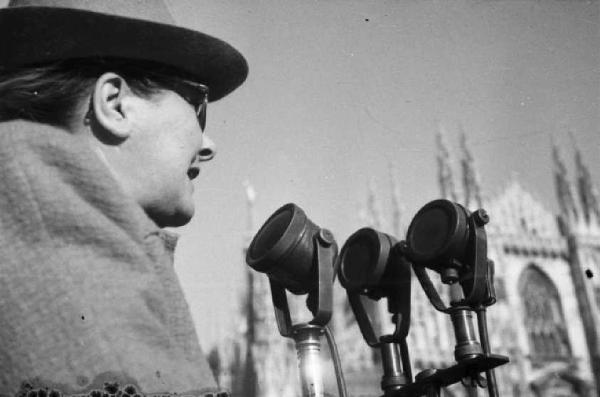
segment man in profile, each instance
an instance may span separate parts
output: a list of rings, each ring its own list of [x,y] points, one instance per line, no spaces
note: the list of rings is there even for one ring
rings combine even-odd
[[[188,223],[194,212],[192,181],[198,176],[201,163],[213,158],[216,148],[205,133],[207,104],[227,95],[245,81],[248,69],[244,57],[227,43],[205,34],[175,26],[164,1],[12,0],[0,15],[0,396],[64,394],[167,394],[216,395],[219,391],[199,345],[187,305],[171,263],[175,238],[160,228]]]

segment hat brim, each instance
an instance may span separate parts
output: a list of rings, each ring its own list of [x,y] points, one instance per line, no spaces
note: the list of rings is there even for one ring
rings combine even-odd
[[[6,68],[14,68],[32,64],[46,63],[69,59],[99,57],[112,57],[155,62],[176,68],[192,76],[210,89],[210,101],[215,101],[227,95],[244,82],[248,73],[248,65],[243,56],[232,46],[217,38],[192,30],[165,24],[75,9],[48,7],[16,7],[0,9],[0,66]]]

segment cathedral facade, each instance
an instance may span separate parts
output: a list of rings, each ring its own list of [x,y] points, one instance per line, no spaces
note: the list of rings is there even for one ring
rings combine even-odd
[[[440,132],[438,136],[438,176],[441,196],[459,203],[470,209],[485,208],[492,218],[487,227],[489,258],[495,262],[495,284],[498,302],[487,311],[492,353],[507,355],[511,362],[496,370],[500,395],[519,397],[600,396],[600,210],[597,193],[579,151],[575,150],[575,178],[570,179],[557,147],[552,148],[558,215],[551,212],[514,178],[501,192],[489,200],[482,197],[474,162],[463,133],[461,143],[460,171],[452,170],[453,160]],[[292,341],[281,337],[277,332],[267,276],[248,270],[246,290],[240,314],[240,334],[223,340],[209,355],[220,385],[229,388],[234,396],[265,397],[300,397],[296,353]],[[364,342],[342,289],[336,283],[334,316],[330,324],[337,341],[349,395],[355,397],[382,396],[380,385],[382,370],[379,353]],[[417,281],[412,281],[411,322],[408,343],[414,374],[426,368],[442,368],[452,365],[455,340],[448,315],[435,311]],[[374,302],[368,306],[371,318],[383,334],[391,332],[391,318],[382,303]],[[399,197],[391,177],[393,212],[391,230],[382,231],[398,236],[405,236]],[[365,224],[382,230],[375,192],[371,186],[365,212]],[[467,396],[470,392],[459,384],[444,391],[446,396]],[[326,373],[326,391],[337,396],[334,373]],[[251,217],[254,194],[249,190],[248,203]],[[253,221],[249,218],[249,230],[254,231]]]

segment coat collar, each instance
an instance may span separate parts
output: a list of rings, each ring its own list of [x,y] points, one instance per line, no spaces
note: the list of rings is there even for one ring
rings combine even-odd
[[[164,248],[172,254],[177,242],[178,234],[161,229],[148,217],[144,211],[121,187],[99,155],[94,151],[85,137],[75,135],[66,130],[44,124],[21,120],[0,123],[0,163],[15,165],[24,176],[25,183],[36,192],[36,200],[52,203],[58,208],[68,206],[70,199],[76,197],[82,199],[90,206],[90,210],[98,211],[111,218],[132,238],[142,244],[149,239],[157,236],[162,242]],[[60,222],[60,211],[52,211],[47,222]]]

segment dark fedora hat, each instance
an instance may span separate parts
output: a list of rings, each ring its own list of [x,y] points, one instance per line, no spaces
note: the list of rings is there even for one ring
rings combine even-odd
[[[248,74],[248,65],[243,56],[233,47],[221,40],[203,33],[176,26],[165,2],[161,0],[11,0],[7,8],[0,9],[0,69],[13,69],[28,65],[47,63],[71,59],[103,57],[108,58],[121,58],[159,63],[181,71],[209,87],[211,102],[220,99],[242,84]]]

